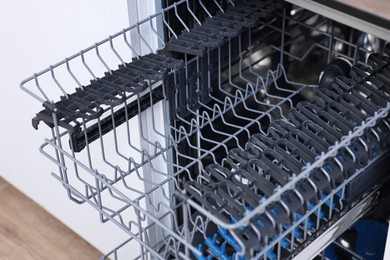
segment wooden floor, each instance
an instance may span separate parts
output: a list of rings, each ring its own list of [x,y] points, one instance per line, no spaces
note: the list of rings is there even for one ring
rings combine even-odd
[[[67,259],[100,259],[101,253],[82,239],[43,209],[12,186],[6,182],[0,176],[0,259],[4,260],[8,259],[12,260],[27,259],[31,260],[46,259]]]

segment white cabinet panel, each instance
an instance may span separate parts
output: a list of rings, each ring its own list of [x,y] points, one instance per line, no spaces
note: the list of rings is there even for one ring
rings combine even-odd
[[[112,223],[100,224],[97,212],[87,205],[78,205],[68,200],[65,190],[49,173],[55,170],[52,163],[39,153],[39,147],[45,138],[51,136],[49,128],[42,125],[37,132],[31,127],[31,118],[42,109],[41,104],[19,89],[19,84],[23,79],[40,70],[88,46],[129,25],[128,5],[127,0],[82,0],[59,0],[55,1],[47,0],[36,1],[16,0],[1,0],[0,5],[0,67],[2,83],[2,90],[0,106],[1,131],[0,140],[1,153],[0,174],[11,183],[46,209],[76,232],[103,252],[107,252],[128,237]]]

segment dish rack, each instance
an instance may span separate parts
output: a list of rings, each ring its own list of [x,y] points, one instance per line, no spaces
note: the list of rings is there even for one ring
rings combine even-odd
[[[198,1],[180,0],[155,14],[32,76],[21,83],[21,88],[44,105],[44,109],[32,120],[34,128],[42,121],[51,128],[52,137],[46,139],[39,150],[59,168],[51,174],[63,185],[70,200],[81,204],[86,203],[96,209],[102,222],[111,221],[129,235],[129,239],[104,257],[119,258],[121,250],[129,246],[135,259],[284,259],[308,254],[313,257],[372,206],[378,189],[387,177],[384,168],[389,146],[390,48],[379,39],[380,53],[374,53],[374,48],[351,41],[342,33],[353,29],[282,1]]]

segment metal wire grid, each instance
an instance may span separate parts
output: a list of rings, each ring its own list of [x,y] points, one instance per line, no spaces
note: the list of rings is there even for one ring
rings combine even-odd
[[[100,137],[97,143],[86,143],[86,149],[80,153],[76,153],[66,145],[70,134],[57,124],[56,113],[53,113],[52,139],[46,139],[40,151],[57,165],[59,174],[52,173],[65,187],[71,199],[79,203],[87,202],[98,210],[102,221],[112,221],[130,235],[130,242],[139,244],[139,258],[144,259],[152,258],[163,259],[170,257],[187,259],[202,254],[192,242],[199,233],[206,239],[208,226],[216,225],[231,231],[248,225],[257,214],[265,212],[266,207],[279,199],[284,192],[294,188],[298,181],[308,177],[312,170],[323,166],[324,161],[336,155],[338,150],[347,146],[367,129],[374,126],[380,118],[387,116],[389,106],[380,110],[364,124],[346,136],[290,181],[257,207],[235,223],[227,223],[214,216],[195,201],[185,196],[180,179],[201,181],[205,166],[203,161],[221,163],[215,155],[217,151],[227,155],[232,146],[242,148],[253,132],[264,132],[266,127],[276,119],[285,118],[289,109],[293,106],[293,98],[315,86],[295,83],[288,80],[288,73],[283,65],[286,59],[301,62],[316,49],[321,49],[330,61],[335,56],[340,56],[356,62],[359,53],[368,51],[323,30],[323,25],[329,21],[321,19],[313,23],[306,22],[314,17],[309,12],[297,17],[287,16],[285,11],[275,14],[284,21],[280,26],[275,19],[262,23],[256,30],[266,32],[266,36],[279,35],[280,45],[270,44],[271,48],[261,43],[265,36],[257,38],[247,49],[240,49],[244,34],[252,35],[252,28],[238,36],[239,50],[238,75],[234,76],[232,50],[233,40],[228,39],[226,44],[228,56],[227,76],[222,74],[222,48],[217,48],[217,84],[208,82],[226,96],[222,98],[211,92],[208,97],[214,101],[213,106],[200,102],[198,109],[186,108],[194,117],[189,119],[175,114],[177,121],[173,124],[168,116],[170,112],[164,81],[151,81],[148,88],[141,93],[127,93],[123,106],[136,102],[137,117],[126,114],[126,123],[120,127],[114,126],[112,132]],[[131,55],[121,55],[120,41],[136,58],[140,57],[128,41],[128,34],[132,29],[137,31],[145,47],[152,51],[151,42],[159,42],[164,46],[161,35],[157,32],[155,24],[159,18],[173,35],[177,36],[165,19],[166,12],[177,9],[181,5],[185,6],[196,23],[200,23],[190,8],[187,1],[181,1],[156,14],[78,53],[22,82],[22,89],[43,103],[52,103],[49,94],[53,85],[58,87],[61,95],[66,97],[68,93],[60,82],[57,70],[63,72],[76,82],[76,86],[82,88],[82,79],[89,76],[76,76],[75,71],[81,68],[95,79],[105,71],[110,71],[116,66],[115,59],[124,65]],[[298,221],[286,229],[281,235],[254,257],[259,258],[270,258],[270,249],[276,247],[276,258],[280,257],[281,246],[287,237],[292,250],[294,245],[294,230],[300,226],[307,226],[310,216],[319,215],[323,205],[336,200],[335,194],[345,194],[345,185],[365,169],[361,169],[321,200]],[[298,26],[322,35],[322,41],[315,43],[299,56],[288,47],[290,42],[285,40]],[[200,58],[184,55],[186,78],[190,75],[189,68],[196,68],[199,73]],[[163,102],[153,102],[152,92],[159,83],[163,85]],[[281,53],[279,65],[272,68],[263,65],[273,53]],[[150,97],[152,107],[145,113],[139,101],[141,96]],[[235,130],[231,133],[222,132],[214,125],[219,119],[227,128]],[[181,152],[179,145],[184,143],[197,152],[193,155]],[[227,113],[246,123],[239,125],[224,120]],[[105,106],[103,115],[112,115],[122,107]],[[40,80],[48,76],[52,81],[48,90],[44,90]],[[355,51],[344,54],[337,47],[337,43]],[[99,118],[81,122],[85,130],[88,124],[99,123]],[[203,136],[201,131],[208,126],[213,130],[213,135]],[[212,148],[204,151],[199,142],[213,143]],[[196,177],[189,171],[194,165],[201,174]],[[245,254],[245,247],[236,236],[241,249],[237,256]],[[104,65],[99,75],[96,66],[94,61]],[[168,73],[176,80],[177,72],[173,70]],[[36,93],[25,85],[35,84]],[[318,216],[315,226],[319,229],[320,221]],[[178,98],[177,92],[174,100],[168,101],[175,104]],[[176,11],[178,19],[189,29]],[[191,216],[194,208],[200,214]],[[185,164],[177,164],[184,159],[189,161]],[[277,81],[285,78],[283,86]],[[304,230],[304,239],[310,233]],[[200,5],[210,14],[200,0]],[[235,110],[240,106],[245,108],[240,111]],[[341,201],[339,211],[344,209]],[[263,55],[258,59],[254,58],[259,54]],[[86,62],[87,55],[92,62]],[[145,125],[145,117],[150,123]],[[150,40],[150,31],[154,36]],[[329,219],[333,213],[329,210]],[[255,115],[249,118],[246,114]],[[103,52],[108,58],[103,58]]]

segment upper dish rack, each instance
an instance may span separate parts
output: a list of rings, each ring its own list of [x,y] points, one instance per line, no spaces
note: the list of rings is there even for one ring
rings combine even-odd
[[[293,257],[365,197],[381,175],[370,175],[370,181],[359,181],[359,177],[383,166],[383,159],[388,148],[390,127],[388,122],[390,77],[388,67],[390,48],[384,47],[384,54],[372,54],[368,48],[350,43],[343,33],[343,26],[304,10],[297,10],[282,1],[231,1],[227,4],[214,0],[207,5],[200,1],[181,0],[144,20],[32,76],[21,83],[21,88],[42,103],[44,108],[33,120],[34,128],[43,120],[52,130],[52,137],[41,146],[41,152],[58,166],[58,173],[51,174],[64,185],[70,199],[78,203],[86,202],[98,210],[102,222],[111,221],[129,234],[130,239],[110,255],[117,259],[119,248],[136,243],[138,250],[132,248],[134,259],[208,259],[212,257],[223,259],[277,259]],[[327,63],[340,58],[354,64],[350,72],[336,79],[330,86],[318,88],[319,74]],[[304,76],[303,67],[307,74],[318,75],[313,78]],[[132,42],[137,40],[141,43],[138,49]],[[314,59],[315,65],[307,65]]]

